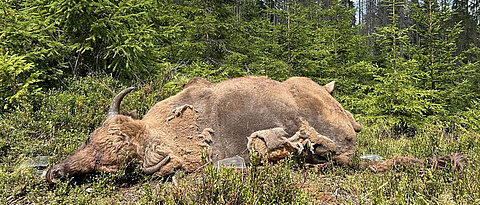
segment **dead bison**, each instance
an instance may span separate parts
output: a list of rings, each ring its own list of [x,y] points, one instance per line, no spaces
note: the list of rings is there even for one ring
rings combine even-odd
[[[304,153],[308,163],[322,163],[332,159],[340,164],[351,164],[351,156],[355,150],[356,132],[361,130],[361,126],[355,121],[351,113],[345,110],[330,94],[334,88],[334,81],[322,87],[308,78],[296,77],[280,82],[264,77],[245,77],[226,80],[215,85],[201,78],[195,78],[189,81],[184,90],[176,95],[157,103],[140,121],[128,116],[119,114],[119,108],[123,97],[134,89],[128,88],[119,93],[112,102],[106,121],[72,154],[47,172],[46,178],[49,183],[55,183],[63,177],[98,172],[115,172],[123,165],[135,159],[142,164],[142,170],[146,173],[162,176],[178,170],[193,171],[203,165],[202,156],[214,162],[237,155],[247,159],[250,152],[255,151],[265,160],[276,161],[293,152]]]

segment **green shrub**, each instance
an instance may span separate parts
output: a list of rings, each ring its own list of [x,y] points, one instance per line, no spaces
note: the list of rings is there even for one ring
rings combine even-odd
[[[198,173],[189,175],[178,173],[174,176],[174,185],[167,193],[166,202],[180,204],[291,204],[293,203],[302,204],[310,202],[309,193],[302,192],[300,180],[300,176],[296,174],[297,169],[292,159],[286,159],[274,165],[258,166],[260,165],[251,165],[248,169],[242,170],[238,170],[234,168],[216,168],[212,165],[208,165]]]
[[[27,102],[27,98],[32,98],[39,94],[40,90],[36,83],[41,82],[40,77],[42,73],[34,68],[33,63],[29,63],[25,60],[25,56],[20,56],[5,54],[0,53],[0,112],[3,110],[14,107]]]

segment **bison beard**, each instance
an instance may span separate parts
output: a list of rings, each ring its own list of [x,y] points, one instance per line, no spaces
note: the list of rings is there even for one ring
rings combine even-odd
[[[362,128],[354,119],[352,114],[345,110],[330,94],[334,89],[334,82],[321,86],[309,79],[296,77],[280,82],[263,77],[245,77],[226,80],[215,85],[201,78],[192,78],[181,93],[157,103],[140,121],[120,113],[120,104],[124,96],[134,89],[128,88],[119,93],[112,102],[106,120],[101,127],[97,128],[80,148],[47,172],[46,178],[49,183],[57,183],[60,178],[97,172],[116,172],[118,168],[134,160],[141,163],[144,173],[162,176],[172,173],[176,170],[191,172],[202,166],[205,160],[214,162],[227,158],[238,156],[248,159],[250,152],[254,151],[259,153],[265,161],[276,161],[292,153],[305,153],[307,163],[322,163],[332,160],[338,164],[351,165],[351,157],[355,150],[356,134]]]

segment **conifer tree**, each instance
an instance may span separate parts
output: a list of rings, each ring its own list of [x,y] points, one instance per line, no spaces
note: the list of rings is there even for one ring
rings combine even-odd
[[[475,20],[475,16],[469,11],[474,11],[473,5],[474,5],[472,1],[466,0],[453,0],[452,7],[454,12],[452,17],[449,23],[452,24],[460,23],[463,29],[456,42],[457,44],[457,55],[460,55],[462,52],[467,50],[473,46],[480,46],[480,31],[476,29],[478,29],[479,22]]]
[[[453,12],[448,9],[440,7],[436,1],[426,0],[419,5],[421,6],[411,5],[412,9],[411,16],[416,24],[416,32],[418,36],[418,43],[416,46],[414,57],[418,62],[419,66],[417,87],[426,89],[432,91],[432,102],[442,106],[442,109],[437,110],[429,114],[434,114],[440,112],[444,109],[454,110],[457,106],[455,102],[459,101],[451,94],[455,93],[458,94],[459,87],[464,80],[465,70],[462,64],[462,57],[455,55],[457,48],[456,43],[462,30],[459,22],[453,25],[448,23],[452,16]]]
[[[407,34],[410,28],[400,29],[397,23],[398,16],[396,12],[398,8],[404,6],[406,2],[395,0],[391,0],[386,2],[390,11],[390,15],[391,23],[387,27],[379,28],[376,34],[383,53],[386,61],[384,65],[379,68],[376,79],[379,82],[372,94],[377,108],[371,114],[386,120],[398,131],[402,132],[406,130],[405,128],[415,127],[423,122],[423,117],[428,110],[435,106],[429,99],[430,92],[414,86],[414,82],[418,80],[416,73],[418,66],[418,62],[409,56],[409,51],[412,47]]]

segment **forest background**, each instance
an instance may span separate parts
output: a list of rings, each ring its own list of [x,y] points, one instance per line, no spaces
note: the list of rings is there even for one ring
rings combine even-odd
[[[49,163],[57,162],[74,150],[103,121],[111,99],[120,89],[133,85],[139,89],[124,101],[124,109],[137,109],[140,117],[156,102],[174,94],[192,77],[203,77],[213,82],[246,75],[265,75],[277,80],[284,80],[292,76],[307,76],[320,84],[337,81],[334,97],[347,109],[354,113],[365,129],[359,136],[357,155],[373,153],[389,158],[399,154],[425,158],[458,152],[467,155],[472,164],[465,172],[450,174],[438,172],[420,177],[416,188],[407,183],[402,186],[394,185],[391,175],[384,175],[374,181],[375,174],[361,172],[362,180],[350,181],[357,191],[345,191],[346,198],[334,198],[343,202],[377,202],[405,200],[411,202],[442,203],[442,200],[473,203],[479,200],[480,116],[480,2],[476,0],[410,0],[360,0],[356,2],[329,0],[216,0],[154,0],[83,1],[60,0],[5,0],[0,3],[0,167],[0,174],[5,180],[1,186],[0,193],[7,202],[38,202],[55,199],[60,203],[79,200],[79,194],[87,201],[106,197],[122,188],[118,186],[109,187],[108,183],[121,181],[130,175],[115,176],[103,175],[97,176],[81,186],[67,185],[49,192],[43,181],[33,174],[18,168],[22,161],[38,156],[50,156]],[[229,194],[212,190],[211,194],[192,192],[192,196],[206,194],[205,203],[221,202]],[[163,201],[182,199],[160,182],[155,184],[166,193],[156,200]],[[357,179],[358,172],[345,168],[330,168],[330,173],[336,181],[339,172]],[[130,188],[138,192],[152,189],[149,179],[135,175],[140,184]],[[318,193],[329,193],[330,187],[320,187],[304,200],[319,198]],[[87,187],[108,187],[98,192],[85,192]],[[415,174],[402,175],[408,183],[416,180]],[[287,169],[273,170],[293,175],[299,171]],[[298,199],[287,195],[277,201]],[[366,179],[372,179],[367,186],[359,185]],[[247,202],[240,195],[235,201]],[[380,187],[385,191],[368,192]],[[219,173],[212,171],[215,179]],[[258,196],[254,193],[245,198]]]

